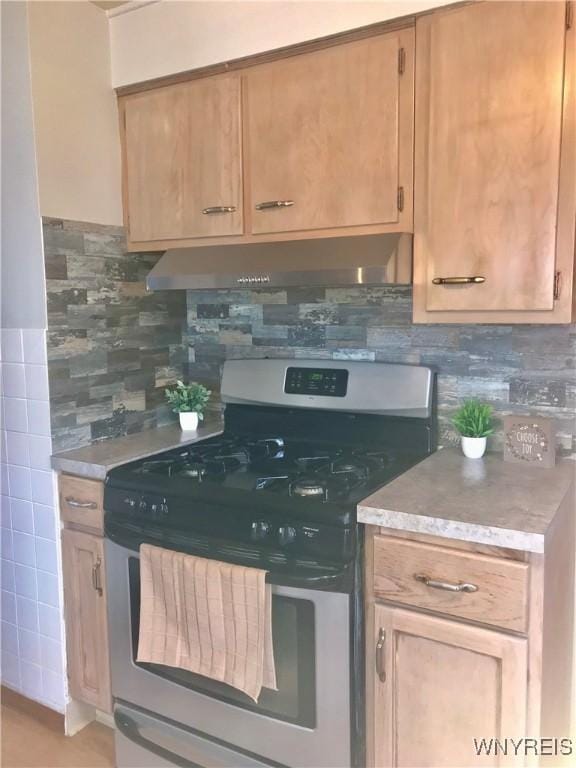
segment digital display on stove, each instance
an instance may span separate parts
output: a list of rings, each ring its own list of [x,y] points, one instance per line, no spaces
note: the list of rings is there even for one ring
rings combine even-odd
[[[345,369],[313,368],[289,367],[286,373],[284,390],[285,394],[312,395],[334,397],[344,397],[347,393],[347,388],[349,372]]]

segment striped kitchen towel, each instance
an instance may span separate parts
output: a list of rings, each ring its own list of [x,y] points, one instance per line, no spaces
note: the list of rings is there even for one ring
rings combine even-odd
[[[140,548],[140,575],[141,595],[139,639],[137,661],[160,664],[184,669],[233,686],[257,701],[263,686],[277,691],[272,639],[271,587],[265,583],[266,571],[193,556],[149,545],[143,543]]]

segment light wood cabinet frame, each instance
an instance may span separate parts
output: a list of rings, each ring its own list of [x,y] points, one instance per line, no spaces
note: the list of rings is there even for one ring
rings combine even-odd
[[[565,29],[564,60],[561,113],[559,163],[557,179],[556,234],[555,263],[546,269],[546,281],[550,307],[536,310],[528,309],[533,298],[530,294],[530,276],[534,273],[533,293],[538,293],[542,287],[533,263],[527,263],[524,282],[526,295],[522,298],[520,285],[516,299],[517,308],[512,310],[502,308],[471,310],[465,305],[463,291],[474,291],[475,287],[434,289],[445,291],[446,302],[450,301],[450,291],[458,291],[457,303],[449,309],[429,309],[427,296],[431,277],[429,266],[433,247],[429,242],[430,162],[429,148],[430,130],[430,101],[434,98],[431,62],[434,28],[445,18],[457,18],[458,14],[475,14],[479,17],[497,7],[510,16],[509,26],[513,28],[515,14],[520,12],[522,4],[537,10],[537,5],[544,6],[558,17],[557,25],[565,27],[563,3],[509,3],[483,3],[437,10],[418,19],[416,33],[417,40],[415,174],[414,301],[413,320],[417,323],[570,323],[573,317],[573,302],[576,311],[575,269],[576,195],[576,62],[575,48],[576,30],[573,24]],[[490,60],[492,68],[500,62],[499,51],[494,48]],[[542,30],[532,27],[530,34],[537,37]],[[460,221],[453,224],[466,230],[466,221]],[[486,284],[479,289],[489,291]],[[537,195],[539,190],[534,188],[532,194]],[[447,145],[446,153],[453,149]]]
[[[463,698],[480,723],[485,723],[487,713],[499,726],[499,733],[477,734],[488,737],[570,737],[574,631],[575,525],[573,484],[566,495],[546,535],[543,554],[518,551],[365,525],[366,700],[367,768],[394,768],[422,758],[422,748],[429,751],[428,768],[446,768],[451,759],[438,759],[438,753],[450,754],[449,735],[454,741],[458,736],[456,718],[452,718],[454,733],[448,734],[439,728],[421,728],[414,736],[422,741],[414,747],[405,729],[397,727],[398,718],[411,718],[398,704],[398,685],[408,686],[418,700],[418,712],[429,708],[433,714],[444,704],[453,712],[458,700],[458,686],[466,676],[462,671],[469,663],[471,676],[479,670],[468,651],[486,655],[500,665],[501,687],[496,682],[484,693],[501,704],[488,713],[473,689],[464,688]],[[384,600],[376,585],[378,571],[393,568],[394,562],[385,563],[374,556],[375,542],[386,541],[391,545],[395,538],[399,545],[413,544],[415,554],[421,546],[429,564],[435,548],[439,574],[444,564],[461,562],[462,576],[467,575],[466,557],[500,561],[490,570],[502,573],[509,569],[527,568],[528,586],[527,625],[488,629],[485,625],[493,623],[492,615],[449,615],[441,604],[407,604],[405,600],[395,601],[393,593],[387,593]],[[427,686],[417,687],[393,648],[394,638],[403,633],[422,640],[421,648],[411,654],[419,664],[429,651],[440,670],[438,686],[443,687],[437,697],[431,684],[435,674],[428,675]],[[563,762],[522,755],[515,761],[514,757],[503,758],[496,765],[559,765]],[[379,678],[376,653],[382,627],[384,631],[385,679]],[[435,642],[453,647],[454,654],[437,652],[428,644]],[[462,761],[462,742],[454,747],[453,757]],[[490,765],[486,757],[475,764],[473,754],[470,765]],[[519,725],[524,731],[517,735]]]
[[[241,131],[242,135],[242,157],[237,160],[242,168],[243,210],[243,227],[233,234],[221,236],[215,230],[208,238],[199,234],[193,237],[156,237],[148,240],[136,239],[131,233],[129,187],[127,171],[126,103],[129,99],[155,92],[146,85],[141,88],[118,89],[119,103],[124,217],[128,238],[128,251],[159,250],[180,247],[265,242],[390,233],[411,232],[413,224],[413,175],[414,115],[414,19],[406,19],[398,22],[375,26],[304,45],[283,50],[274,55],[258,56],[242,61],[242,67],[225,65],[225,70],[234,70],[234,76],[239,78],[241,83],[242,103]],[[343,45],[361,46],[378,36],[387,36],[398,43],[398,55],[391,75],[398,84],[397,118],[398,122],[398,177],[389,180],[388,188],[397,203],[398,213],[396,221],[365,225],[358,214],[358,223],[300,230],[253,233],[254,205],[257,201],[252,200],[251,185],[254,169],[250,164],[258,161],[254,154],[249,153],[247,132],[250,121],[248,87],[252,73],[270,66],[282,68],[285,59],[286,67],[297,56],[321,51],[325,49],[342,50]],[[205,69],[206,83],[223,76],[219,67]],[[171,78],[157,83],[165,89],[175,87]],[[188,73],[189,81],[193,83],[198,77],[193,73]],[[182,86],[182,77],[173,81]],[[304,80],[301,87],[307,87]]]
[[[106,588],[106,578],[104,540],[94,535],[66,528],[62,533],[62,550],[67,650],[68,678],[70,692],[74,697],[103,711],[110,712],[112,708],[111,700]]]

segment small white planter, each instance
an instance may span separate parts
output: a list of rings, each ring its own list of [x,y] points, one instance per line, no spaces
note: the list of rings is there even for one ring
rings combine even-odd
[[[467,458],[476,459],[483,457],[486,450],[487,441],[487,437],[468,437],[462,436],[461,439],[462,451]]]
[[[181,429],[184,431],[196,431],[198,427],[198,422],[199,420],[197,412],[180,412],[179,417]]]

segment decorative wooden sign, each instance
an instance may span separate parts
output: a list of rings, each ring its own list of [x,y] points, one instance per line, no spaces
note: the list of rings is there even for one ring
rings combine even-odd
[[[518,463],[533,464],[548,468],[554,466],[556,449],[555,430],[552,420],[543,417],[521,416],[511,416],[503,416],[504,438],[504,460]]]

